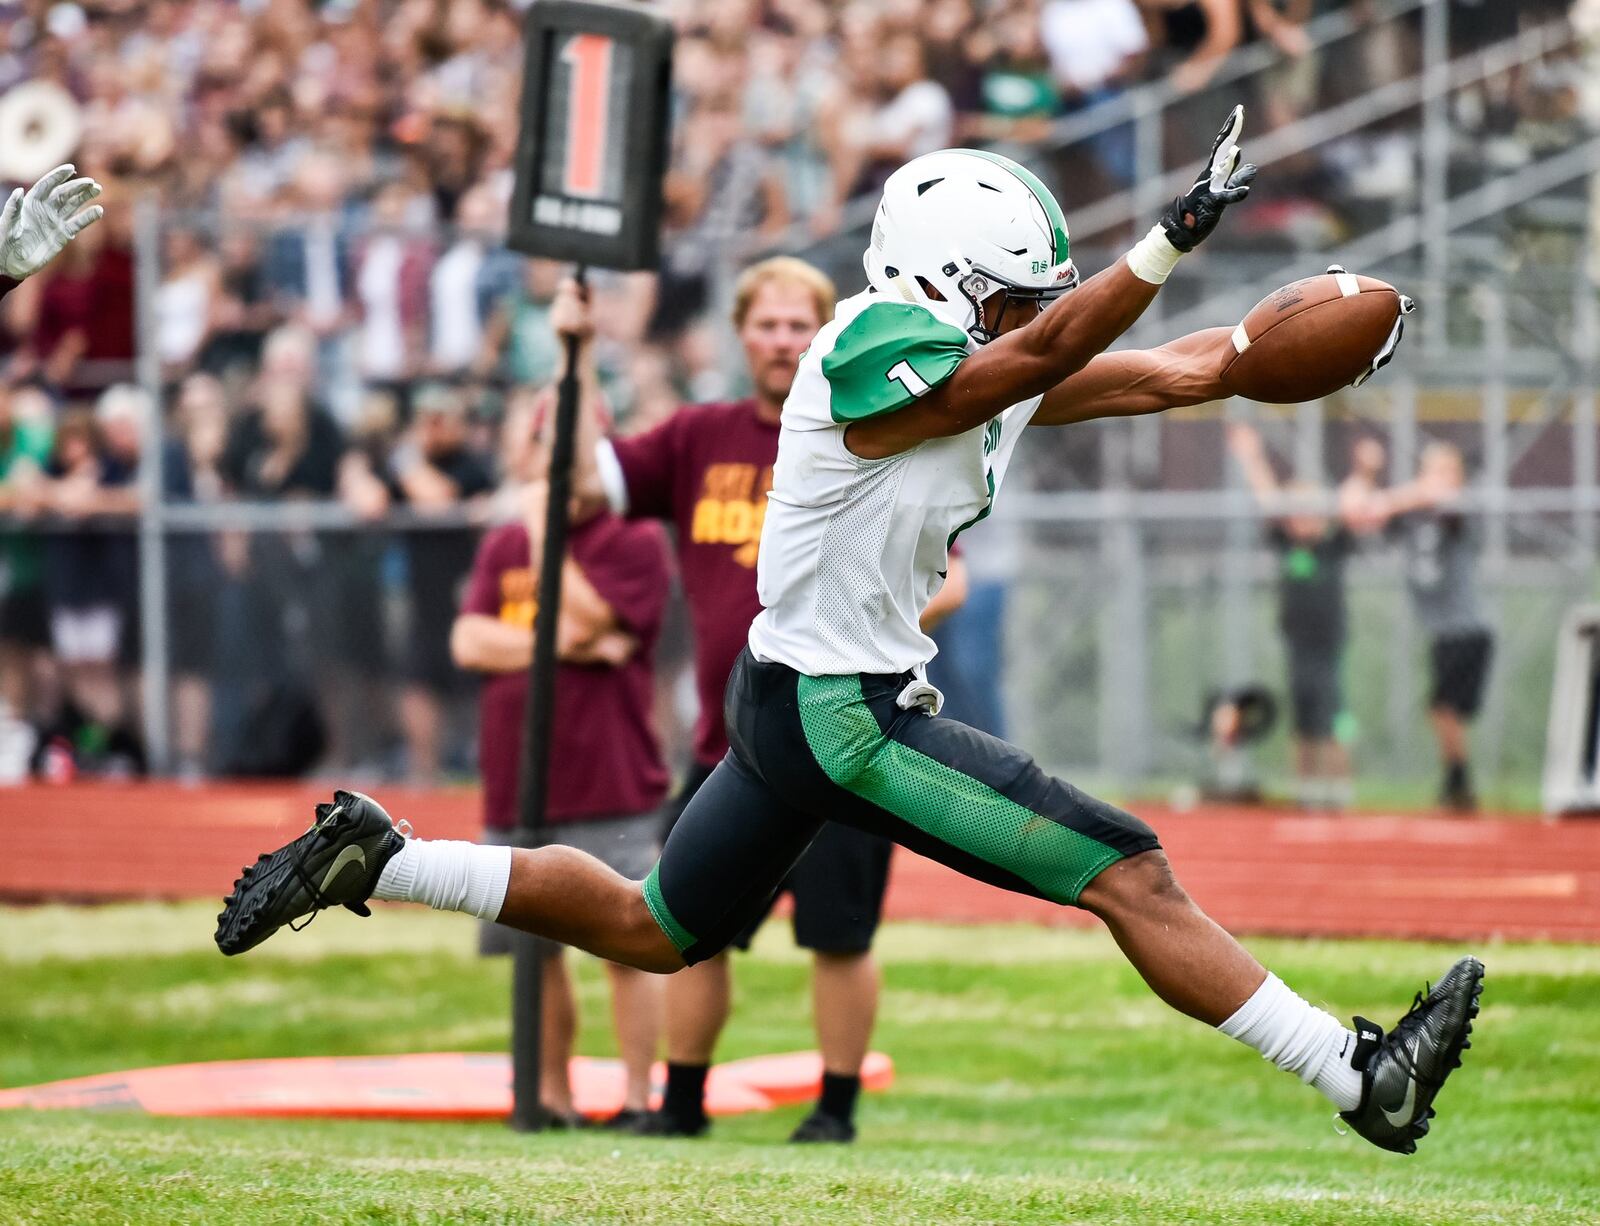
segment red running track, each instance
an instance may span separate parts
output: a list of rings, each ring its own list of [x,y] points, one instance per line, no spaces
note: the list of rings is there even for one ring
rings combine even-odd
[[[1310,817],[1265,810],[1208,807],[1181,815],[1142,807],[1139,812],[1156,827],[1184,885],[1219,922],[1234,932],[1303,936],[1388,936],[1459,940],[1493,937],[1600,942],[1600,823],[1381,816]],[[221,898],[245,863],[298,834],[327,790],[290,785],[77,784],[0,789],[0,901]],[[896,861],[886,912],[892,917],[977,922],[1009,921],[1080,926],[1096,922],[1083,913],[992,889],[902,850]],[[478,795],[470,789],[422,792],[385,788],[381,800],[428,837],[472,838],[477,833]]]

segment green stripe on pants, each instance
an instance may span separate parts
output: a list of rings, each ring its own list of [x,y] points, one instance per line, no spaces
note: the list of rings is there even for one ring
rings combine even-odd
[[[800,718],[809,750],[825,773],[837,785],[945,843],[1023,879],[1051,901],[1074,904],[1083,888],[1108,866],[1123,857],[1117,850],[1014,802],[990,785],[886,735],[865,703],[857,676],[801,677],[796,680]]]
[[[679,923],[665,903],[659,883],[659,861],[643,883],[643,896],[652,916],[680,954],[696,943],[696,938]]]

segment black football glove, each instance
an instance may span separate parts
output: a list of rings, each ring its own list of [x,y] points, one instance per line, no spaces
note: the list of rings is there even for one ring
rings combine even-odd
[[[1255,164],[1238,165],[1240,154],[1237,142],[1243,123],[1243,106],[1236,104],[1216,137],[1208,164],[1189,191],[1175,200],[1160,222],[1169,242],[1180,252],[1190,252],[1213,231],[1226,207],[1244,199],[1257,172]]]
[[[1350,387],[1360,387],[1391,361],[1402,338],[1405,316],[1416,311],[1416,302],[1410,297],[1402,293],[1399,297],[1400,309],[1390,334],[1368,367],[1352,381]],[[1331,264],[1326,271],[1330,274],[1345,273],[1346,269],[1336,264]]]

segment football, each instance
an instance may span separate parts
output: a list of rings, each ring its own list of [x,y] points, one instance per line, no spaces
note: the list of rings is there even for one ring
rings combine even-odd
[[[1401,296],[1393,286],[1374,278],[1343,272],[1331,272],[1294,281],[1262,299],[1236,328],[1232,338],[1235,355],[1222,374],[1222,382],[1228,393],[1264,403],[1297,403],[1321,398],[1349,384],[1365,371],[1388,339],[1401,310]]]

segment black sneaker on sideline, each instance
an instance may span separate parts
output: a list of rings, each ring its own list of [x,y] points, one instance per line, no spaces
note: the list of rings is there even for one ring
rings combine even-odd
[[[789,1138],[790,1143],[849,1143],[855,1141],[856,1129],[851,1122],[819,1110],[814,1110],[796,1128]]]
[[[1361,1017],[1355,1018],[1357,1045],[1351,1062],[1363,1075],[1362,1101],[1356,1110],[1339,1114],[1357,1133],[1378,1147],[1405,1154],[1414,1153],[1419,1139],[1427,1134],[1435,1112],[1431,1104],[1450,1073],[1461,1065],[1461,1053],[1469,1046],[1473,1019],[1478,1015],[1485,967],[1474,957],[1460,959],[1434,987],[1416,996],[1413,1006],[1387,1035],[1375,1024]]]
[[[301,929],[294,921],[339,904],[364,917],[371,914],[366,904],[386,863],[404,845],[405,837],[382,807],[364,794],[336,790],[332,804],[318,804],[314,821],[308,832],[244,869],[219,914],[215,940],[223,955],[236,955],[257,946],[286,924]]]
[[[1474,814],[1479,806],[1471,784],[1469,771],[1465,763],[1455,763],[1447,767],[1440,794],[1440,806],[1449,812],[1458,815]]]
[[[593,1130],[604,1126],[597,1124],[576,1110],[564,1112],[546,1108],[544,1126],[546,1131],[576,1131]]]
[[[631,1133],[636,1131],[641,1121],[651,1113],[647,1110],[624,1108],[597,1125],[600,1130]]]
[[[639,1114],[627,1131],[635,1136],[656,1137],[697,1138],[706,1135],[710,1126],[710,1120],[703,1116],[698,1121],[685,1121],[660,1109]]]

